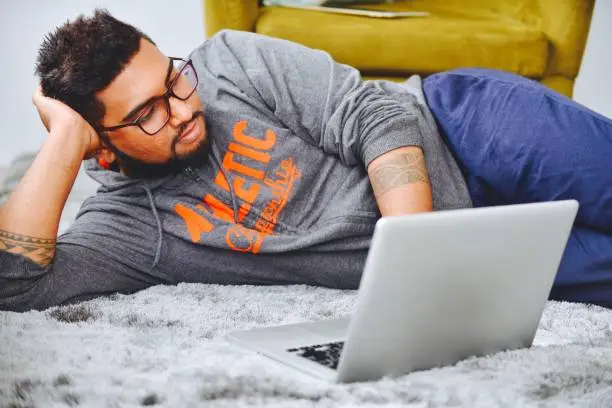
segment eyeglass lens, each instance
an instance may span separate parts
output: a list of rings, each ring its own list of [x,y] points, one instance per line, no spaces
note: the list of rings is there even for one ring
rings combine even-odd
[[[148,134],[153,135],[163,128],[169,119],[170,109],[167,97],[158,99],[143,112],[139,117],[138,122],[141,128]],[[181,100],[187,100],[195,90],[197,83],[197,76],[191,64],[186,64],[182,61],[175,61],[175,70],[179,72],[171,81],[171,94]]]

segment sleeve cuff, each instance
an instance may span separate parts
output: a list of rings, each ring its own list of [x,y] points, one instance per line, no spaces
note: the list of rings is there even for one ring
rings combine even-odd
[[[416,116],[411,116],[400,119],[391,120],[384,124],[376,127],[373,131],[376,132],[376,137],[370,137],[368,141],[364,144],[362,151],[362,159],[367,169],[371,162],[380,156],[388,152],[403,147],[412,146],[423,147],[422,134],[419,128],[418,120]]]

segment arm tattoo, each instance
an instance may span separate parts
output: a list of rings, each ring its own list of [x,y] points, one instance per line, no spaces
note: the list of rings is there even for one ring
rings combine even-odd
[[[384,161],[370,172],[370,180],[376,196],[380,196],[392,189],[414,183],[420,182],[429,183],[423,153],[420,151],[412,151],[396,155]]]
[[[25,256],[41,266],[47,266],[53,258],[55,252],[56,240],[54,239],[48,239],[36,238],[12,233],[6,231],[0,230],[0,251]]]

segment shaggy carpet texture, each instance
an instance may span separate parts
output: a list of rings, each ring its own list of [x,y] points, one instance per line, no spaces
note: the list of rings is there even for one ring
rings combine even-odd
[[[180,284],[176,286],[156,286],[132,295],[115,295],[78,304],[24,313],[0,312],[0,407],[232,407],[255,406],[286,407],[459,407],[612,407],[612,311],[586,305],[551,302],[547,304],[533,347],[465,360],[453,366],[414,373],[394,379],[386,378],[370,383],[334,384],[317,380],[258,354],[230,344],[223,337],[229,331],[267,325],[333,318],[350,314],[357,292],[301,286],[275,286],[265,287]]]
[[[549,302],[542,319],[534,347],[465,360],[451,367],[413,373],[396,379],[385,378],[374,382],[343,385],[322,382],[250,351],[229,344],[223,337],[229,330],[341,317],[350,314],[357,292],[300,286],[276,286],[264,287],[181,284],[177,286],[156,286],[133,295],[116,295],[74,305],[24,313],[0,312],[0,408],[73,407],[137,407],[148,406],[177,408],[266,406],[275,407],[487,407],[612,407],[612,310],[576,304]],[[98,186],[81,171],[62,214],[60,233],[72,223],[83,199],[93,193]],[[30,164],[34,153],[18,156],[6,170],[0,188],[0,204],[4,201]]]

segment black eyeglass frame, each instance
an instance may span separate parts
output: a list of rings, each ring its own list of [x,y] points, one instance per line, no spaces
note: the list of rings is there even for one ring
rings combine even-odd
[[[113,126],[107,127],[103,126],[99,126],[97,130],[100,132],[105,131],[112,131],[131,126],[137,126],[145,133],[150,136],[152,136],[160,132],[166,125],[170,119],[172,113],[169,101],[170,96],[183,101],[189,99],[193,94],[197,88],[199,80],[191,59],[186,60],[181,58],[173,57],[169,57],[169,65],[167,77],[166,76],[167,89],[165,93],[154,98],[146,105],[142,108],[141,113],[134,121]],[[158,102],[161,98],[164,100],[166,109],[167,117],[165,121],[157,131],[151,133],[144,129],[140,122],[143,116],[148,113],[149,109],[147,108]],[[191,68],[195,76],[195,83],[192,90],[187,97],[179,97],[173,90],[174,85],[188,66]],[[183,61],[184,64],[174,78],[170,79],[174,66],[174,61]]]

